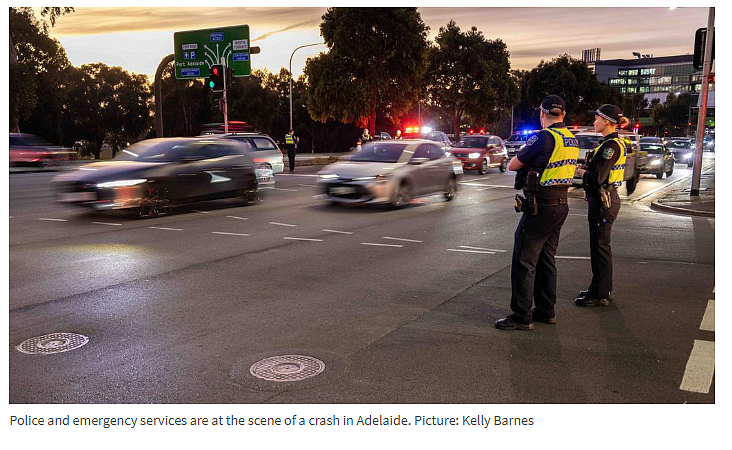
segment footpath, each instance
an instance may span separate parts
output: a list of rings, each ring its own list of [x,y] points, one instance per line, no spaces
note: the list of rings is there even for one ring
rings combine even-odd
[[[663,190],[660,194],[660,196],[652,201],[650,207],[655,210],[668,213],[687,215],[709,217],[715,217],[715,162],[713,153],[709,157],[706,153],[703,160],[699,192],[698,196],[690,196],[692,177],[689,176],[671,184],[668,188]]]

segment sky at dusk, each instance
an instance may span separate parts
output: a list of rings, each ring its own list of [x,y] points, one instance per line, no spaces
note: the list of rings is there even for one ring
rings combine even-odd
[[[226,7],[190,8],[152,7],[106,8],[76,7],[75,12],[60,18],[49,33],[60,41],[73,65],[100,62],[152,77],[161,59],[173,51],[173,32],[245,24],[250,26],[252,44],[261,47],[261,54],[251,56],[253,68],[278,72],[281,67],[287,67],[291,52],[298,46],[322,41],[319,27],[325,7],[295,8],[291,7],[245,8]],[[430,28],[429,39],[433,40],[440,27],[452,19],[465,31],[474,25],[489,39],[502,39],[510,51],[512,68],[531,69],[543,59],[549,60],[565,52],[579,59],[583,49],[598,47],[602,48],[602,59],[631,58],[634,51],[655,56],[666,56],[692,53],[694,32],[698,28],[706,26],[707,8],[556,8],[519,7],[511,8],[483,8],[473,7],[449,8],[419,7],[422,18]],[[301,73],[307,58],[325,50],[326,46],[314,46],[297,51],[293,60],[293,73]]]

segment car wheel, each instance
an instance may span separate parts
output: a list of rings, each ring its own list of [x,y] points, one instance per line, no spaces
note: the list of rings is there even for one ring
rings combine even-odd
[[[407,205],[411,199],[411,189],[410,185],[406,182],[402,182],[397,188],[392,201],[391,206],[395,209],[401,208]]]
[[[508,162],[507,158],[504,158],[502,163],[499,168],[500,172],[506,172],[508,164]]]
[[[259,190],[257,180],[253,177],[249,177],[242,188],[240,192],[239,197],[248,205],[252,205],[258,203],[262,200],[261,195],[261,191]]]
[[[457,192],[457,182],[455,178],[454,177],[450,177],[447,184],[445,189],[444,196],[445,200],[449,202],[449,201],[453,200]]]
[[[669,171],[666,172],[666,176],[667,178],[671,176],[672,176],[674,169],[674,167],[672,166]]]
[[[139,209],[139,218],[150,218],[157,217],[169,214],[171,209],[171,203],[168,189],[162,185],[156,185],[152,184],[147,188],[146,197],[143,201],[141,206]]]
[[[488,166],[487,160],[483,159],[480,166],[478,170],[480,175],[484,175],[487,172]]]
[[[657,179],[662,179],[664,174],[664,172],[660,172],[655,174]]]

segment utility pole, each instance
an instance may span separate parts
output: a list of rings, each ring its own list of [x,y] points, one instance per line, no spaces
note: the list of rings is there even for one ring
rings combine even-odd
[[[289,121],[290,127],[288,131],[293,129],[293,114],[292,91],[292,60],[295,53],[298,49],[318,45],[325,45],[324,41],[319,43],[315,43],[303,45],[295,48],[292,53],[289,62],[289,67],[288,71],[289,77],[289,102],[290,110]]]
[[[696,145],[696,151],[694,156],[694,160],[690,196],[699,196],[700,183],[704,136],[710,76],[712,59],[712,51],[714,39],[714,30],[715,8],[710,6],[709,12],[705,46],[701,99],[697,126]]]
[[[154,82],[155,110],[155,115],[156,137],[163,138],[163,128],[162,105],[162,89],[161,82],[163,71],[168,64],[174,60],[175,56],[174,54],[170,54],[162,59],[156,71]]]

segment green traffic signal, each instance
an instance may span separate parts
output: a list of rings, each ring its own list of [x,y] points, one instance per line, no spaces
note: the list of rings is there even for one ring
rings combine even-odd
[[[209,70],[209,75],[208,84],[211,89],[215,92],[219,92],[224,90],[224,65],[212,65]]]

